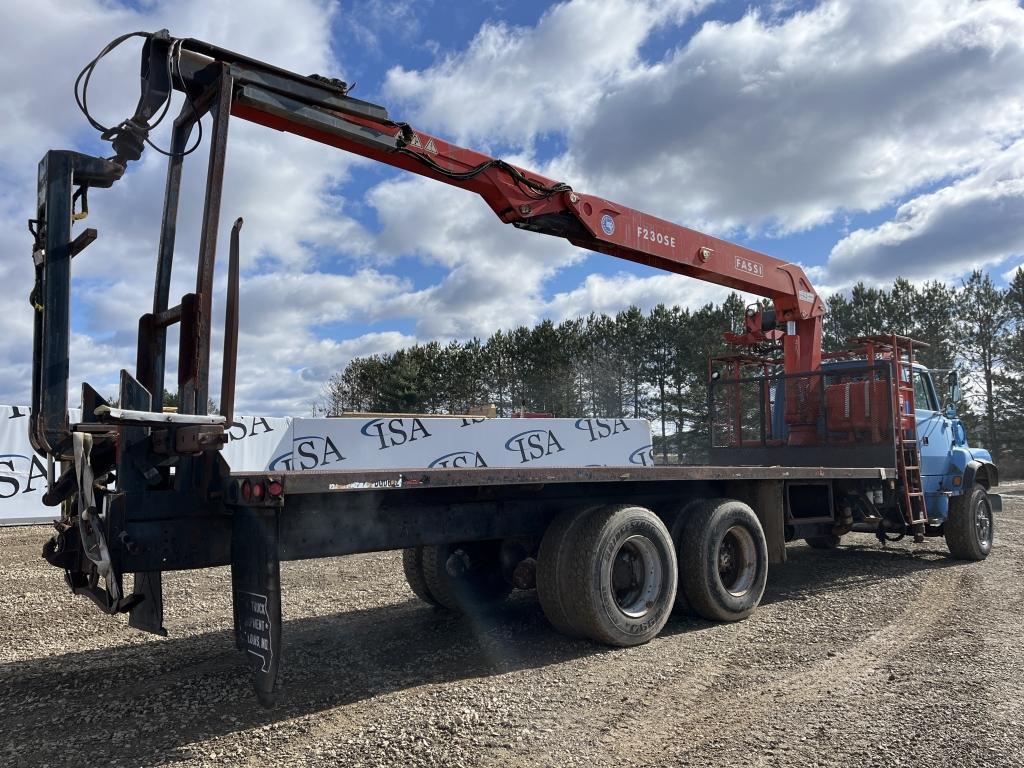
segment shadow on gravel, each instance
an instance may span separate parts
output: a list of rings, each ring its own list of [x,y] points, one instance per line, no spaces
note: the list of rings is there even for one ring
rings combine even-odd
[[[557,635],[547,624],[532,594],[517,595],[499,610],[471,617],[458,617],[426,607],[418,601],[284,621],[282,692],[275,710],[260,710],[251,691],[248,669],[229,632],[220,631],[0,665],[0,715],[7,754],[18,754],[18,764],[114,764],[148,765],[170,761],[195,742],[238,731],[244,731],[419,686],[483,678],[602,653],[624,653]],[[790,563],[772,570],[764,603],[867,585],[922,570],[958,565],[940,552],[852,546],[823,552],[793,546],[789,550]],[[674,617],[663,634],[675,635],[712,628],[711,622]],[[72,746],[61,734],[64,721],[74,711],[74,735],[86,743]]]
[[[795,599],[803,599],[825,592],[835,593],[850,589],[858,589],[904,577],[917,572],[966,566],[970,563],[951,558],[941,539],[927,540],[923,545],[913,545],[911,550],[904,545],[883,547],[869,535],[847,537],[841,546],[833,550],[817,550],[803,545],[787,546],[787,563],[771,568],[762,604]]]
[[[532,594],[513,597],[502,609],[471,617],[458,617],[428,607],[417,601],[283,622],[282,692],[274,710],[260,709],[251,690],[249,670],[241,654],[235,651],[231,632],[221,631],[34,659],[0,665],[0,764],[6,764],[4,752],[18,756],[18,765],[110,764],[115,755],[121,764],[146,765],[168,762],[190,744],[236,731],[244,731],[414,687],[486,677],[553,664],[588,655],[608,653],[609,649],[559,636],[549,628]],[[74,735],[88,742],[72,748],[64,725],[72,712]]]

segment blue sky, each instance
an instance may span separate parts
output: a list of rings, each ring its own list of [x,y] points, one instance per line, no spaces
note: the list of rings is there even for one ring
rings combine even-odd
[[[26,402],[31,343],[29,242],[23,224],[31,213],[36,161],[51,146],[106,152],[75,108],[69,88],[79,69],[108,39],[124,31],[168,27],[173,35],[197,37],[295,71],[335,75],[357,84],[355,95],[385,105],[396,119],[563,180],[580,189],[802,264],[822,293],[847,290],[857,280],[885,286],[898,276],[954,282],[975,266],[1001,277],[1024,261],[1024,11],[1012,1],[922,0],[908,5],[882,0],[747,3],[701,0],[440,3],[432,0],[154,1],[45,0],[11,10],[0,34],[0,104],[9,118],[0,130],[0,283],[8,287],[0,296],[0,402]],[[356,355],[384,352],[419,341],[485,336],[499,328],[664,302],[697,305],[725,295],[713,286],[580,251],[564,243],[503,226],[475,196],[237,120],[231,128],[223,223],[244,215],[239,407],[254,414],[308,413],[327,377]],[[72,377],[113,392],[119,368],[134,365],[134,324],[149,305],[165,165],[150,151],[115,188],[90,199],[101,239],[76,260]],[[115,123],[132,111],[136,90],[137,48],[112,56],[96,74],[95,107],[102,120]],[[205,160],[202,149],[187,166],[174,295],[190,291]]]

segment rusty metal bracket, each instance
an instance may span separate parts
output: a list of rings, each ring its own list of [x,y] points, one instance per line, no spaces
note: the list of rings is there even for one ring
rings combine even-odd
[[[220,450],[228,441],[228,436],[223,426],[199,425],[193,425],[164,430],[154,430],[152,434],[152,446],[154,453],[165,455],[193,455],[208,451]]]

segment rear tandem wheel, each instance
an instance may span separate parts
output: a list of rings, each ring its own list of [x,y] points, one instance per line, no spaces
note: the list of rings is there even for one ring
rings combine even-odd
[[[428,604],[434,606],[440,605],[430,592],[423,573],[423,546],[404,548],[402,555],[403,570],[408,585],[416,597]]]
[[[663,522],[651,510],[631,505],[611,505],[592,510],[575,511],[575,519],[562,518],[551,536],[564,538],[560,547],[542,545],[542,561],[547,554],[548,563],[538,565],[547,575],[538,578],[547,594],[541,605],[557,629],[567,625],[572,634],[613,646],[634,646],[648,642],[658,634],[667,622],[673,606],[677,583],[677,565],[671,537]],[[556,581],[559,600],[553,602],[550,588],[552,573]]]
[[[697,614],[707,619],[730,622],[745,618],[757,607],[764,592],[767,576],[767,547],[763,530],[755,514],[748,505],[736,500],[723,498],[703,501],[693,509],[680,546],[680,582],[689,603]]]
[[[500,553],[500,542],[493,541],[423,546],[422,571],[426,588],[432,598],[442,607],[459,612],[470,612],[506,599],[513,589],[506,581],[502,571]]]

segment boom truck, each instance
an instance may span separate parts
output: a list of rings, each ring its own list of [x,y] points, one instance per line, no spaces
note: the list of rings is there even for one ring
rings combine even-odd
[[[280,561],[399,549],[411,591],[430,604],[460,611],[501,600],[514,588],[535,589],[545,614],[557,631],[620,647],[645,643],[657,635],[675,608],[718,621],[742,620],[759,605],[770,565],[786,561],[786,541],[805,538],[813,547],[832,547],[849,531],[875,532],[878,538],[944,536],[954,557],[978,561],[989,554],[999,504],[997,471],[987,451],[970,448],[955,414],[956,380],[947,406],[940,406],[931,374],[914,360],[919,343],[899,336],[857,338],[855,350],[822,361],[822,302],[801,267],[571,188],[567,184],[457,145],[392,119],[385,108],[353,97],[346,82],[316,75],[302,76],[197,40],[176,38],[165,31],[127,34],[113,41],[80,73],[74,90],[82,112],[114,149],[106,159],[66,150],[47,151],[39,166],[37,215],[30,223],[35,267],[31,442],[49,466],[45,503],[62,509],[42,556],[64,572],[68,586],[109,614],[127,613],[130,627],[164,636],[162,574],[171,570],[231,566],[236,645],[251,660],[259,702],[272,705],[282,652]],[[567,240],[576,246],[754,294],[769,300],[747,310],[742,333],[726,335],[743,353],[713,362],[709,383],[712,464],[702,466],[541,467],[233,472],[220,452],[233,416],[239,297],[240,218],[231,230],[220,415],[208,415],[213,280],[229,127],[233,116],[300,136],[477,193],[505,224]],[[152,308],[140,317],[135,372],[121,371],[118,403],[108,404],[89,384],[82,384],[80,422],[70,422],[68,404],[72,262],[98,235],[72,226],[89,214],[89,193],[118,183],[168,112],[173,90],[185,95],[172,127]],[[184,160],[207,139],[209,150],[195,289],[171,303],[170,283]],[[95,66],[109,51],[132,37],[142,37],[141,92],[134,114],[116,126],[103,126],[89,112],[88,89]],[[162,413],[169,328],[178,330],[178,413]],[[200,119],[209,113],[212,127],[204,138]]]

